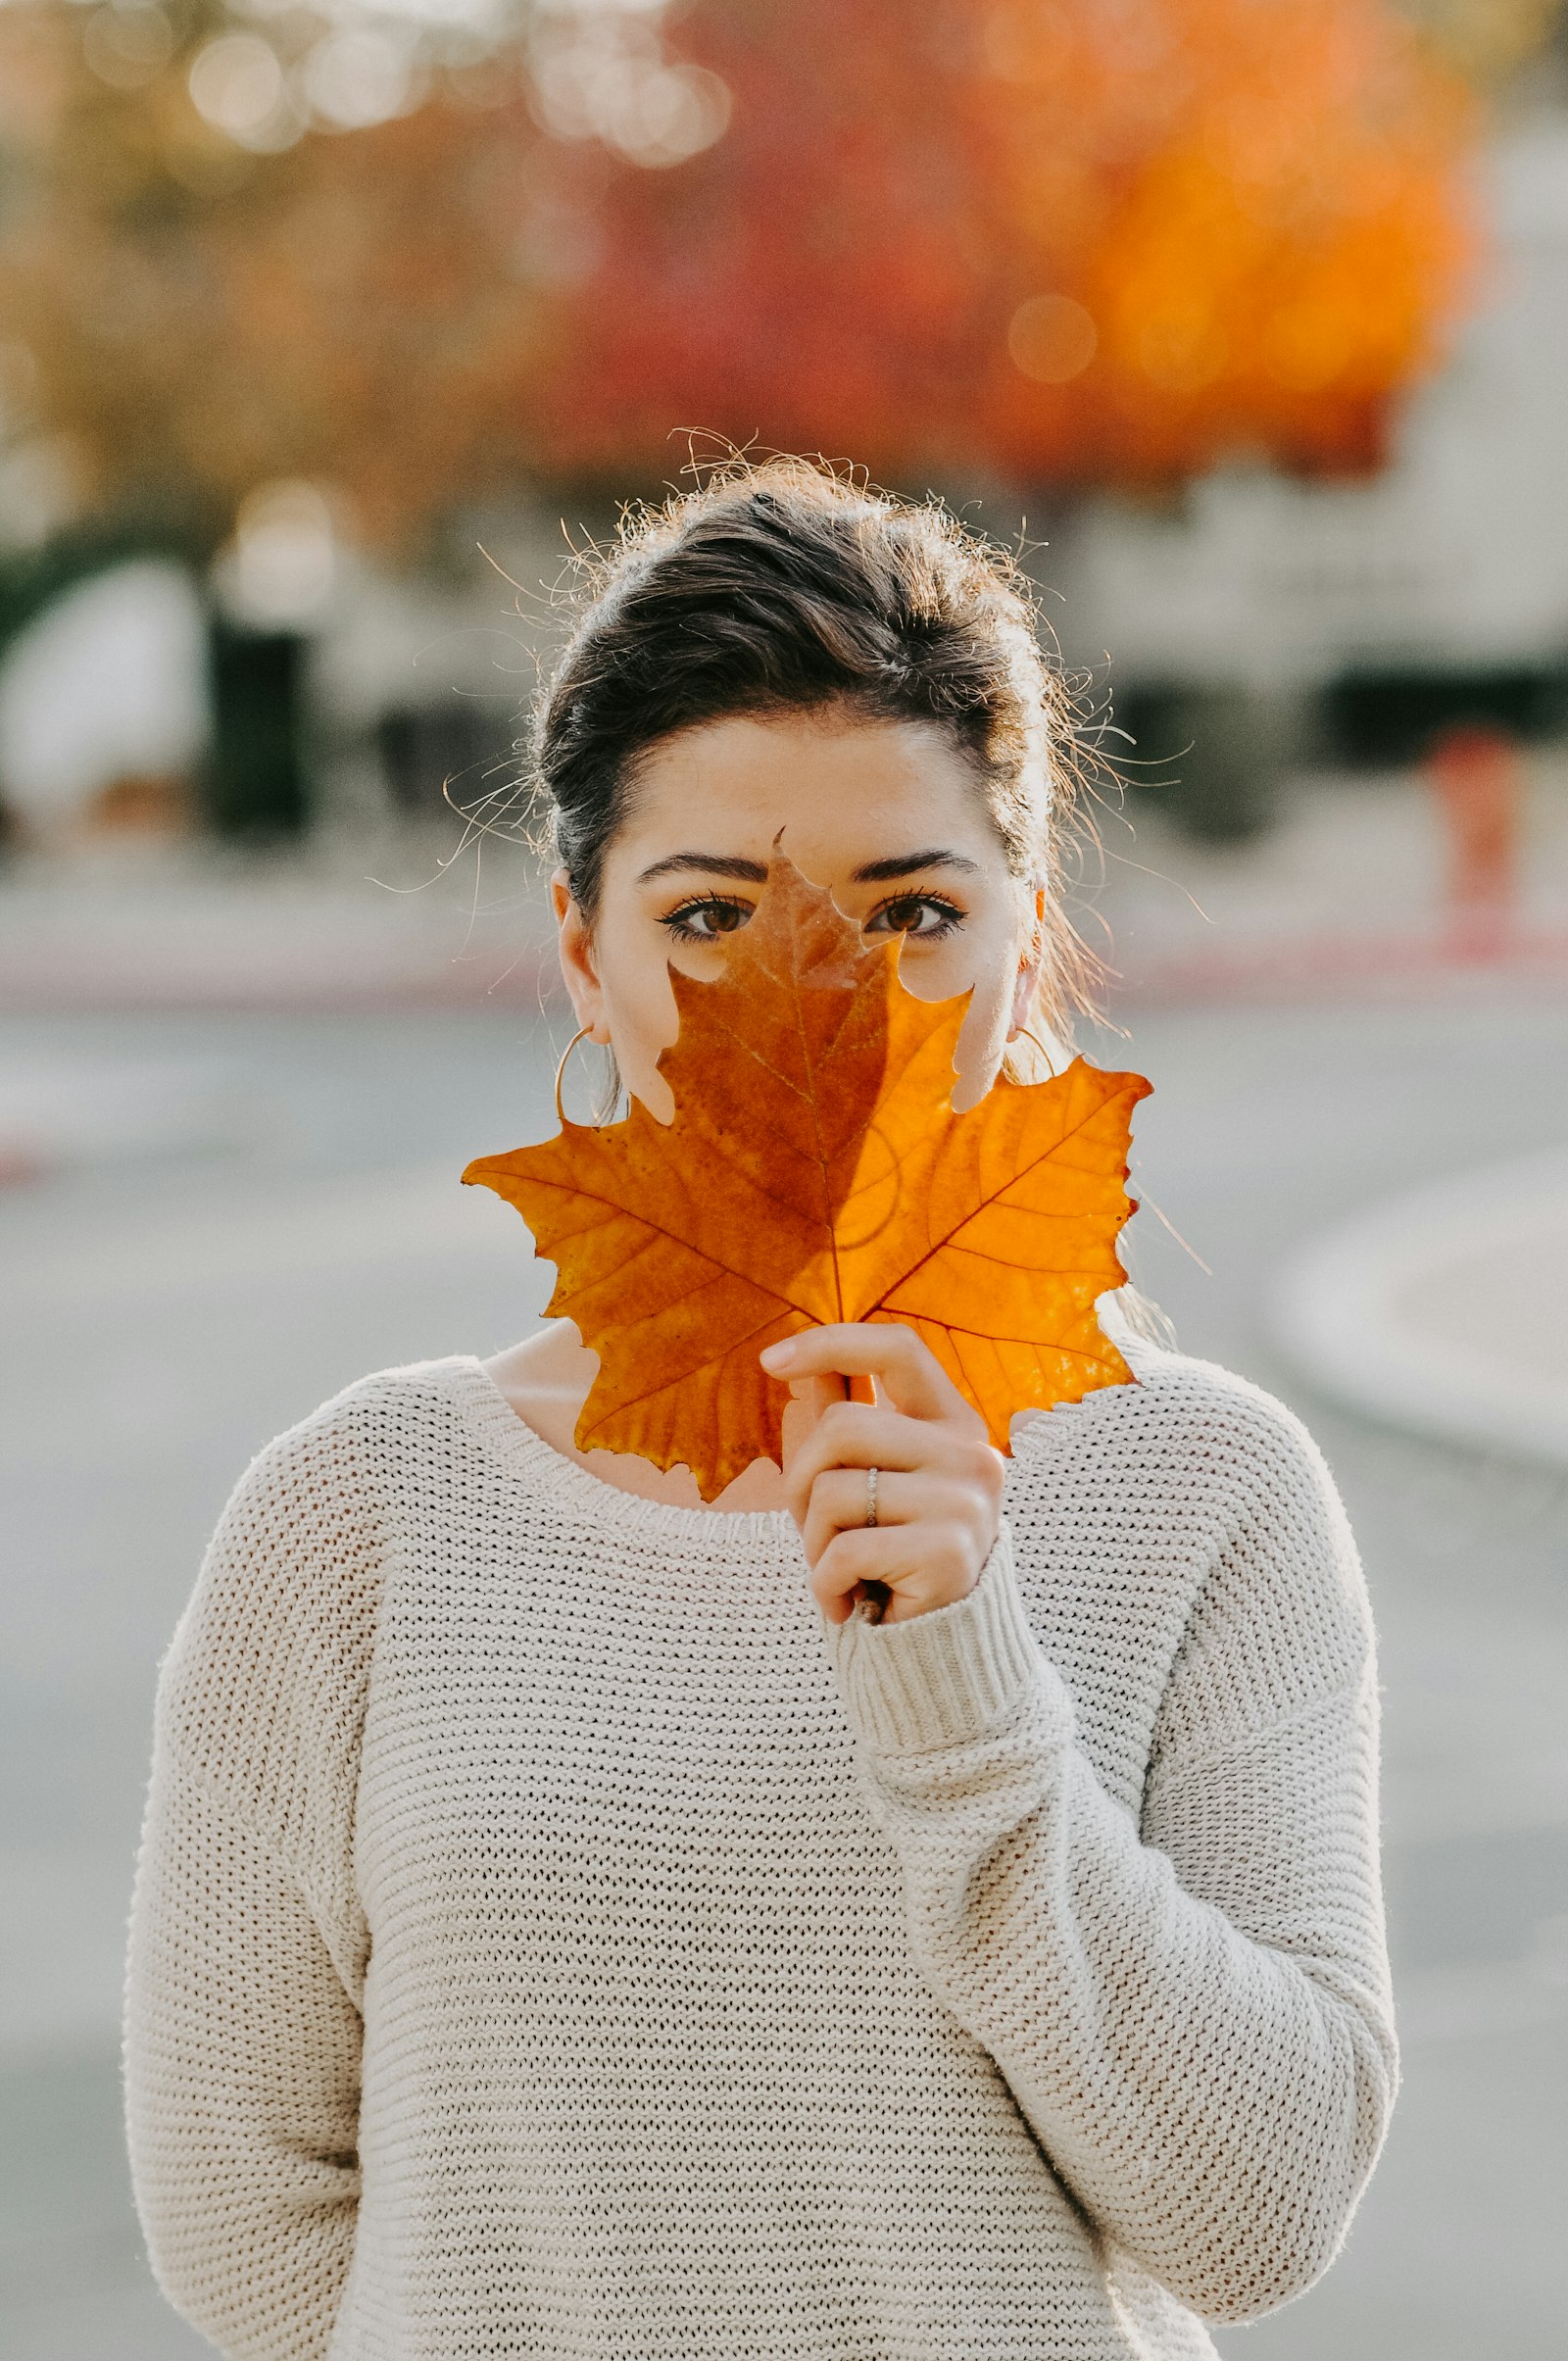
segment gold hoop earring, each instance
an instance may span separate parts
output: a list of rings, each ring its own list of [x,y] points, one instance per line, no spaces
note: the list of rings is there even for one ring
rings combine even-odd
[[[1045,1059],[1052,1079],[1057,1078],[1056,1069],[1047,1047],[1033,1031],[1026,1027],[1017,1027],[1017,1034],[1029,1041],[1040,1053]]]
[[[592,1026],[582,1026],[567,1044],[560,1059],[555,1080],[555,1104],[558,1122],[564,1130],[567,1123],[563,1101],[563,1085],[565,1068],[572,1053],[579,1043],[591,1036]],[[588,1127],[599,1128],[604,1126],[596,1124]]]

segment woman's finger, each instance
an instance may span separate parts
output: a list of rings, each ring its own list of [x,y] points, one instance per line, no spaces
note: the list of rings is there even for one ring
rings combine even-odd
[[[783,1464],[786,1472],[812,1433],[825,1410],[845,1399],[846,1381],[836,1376],[814,1376],[790,1385],[790,1400],[785,1403],[782,1415]]]
[[[871,1498],[868,1474],[859,1467],[831,1469],[818,1476],[811,1490],[802,1528],[803,1547],[808,1565],[814,1567],[834,1536],[841,1531],[875,1530],[908,1524],[923,1518],[938,1521],[953,1518],[953,1486],[943,1477],[920,1473],[890,1473],[878,1466],[875,1500],[876,1525],[866,1524]]]
[[[931,1428],[891,1409],[841,1402],[829,1405],[802,1439],[786,1454],[784,1472],[787,1503],[799,1522],[804,1517],[811,1487],[826,1469],[838,1466],[909,1470],[929,1463],[935,1439]]]
[[[793,1382],[803,1377],[826,1374],[873,1378],[895,1407],[910,1417],[979,1424],[978,1417],[915,1331],[896,1323],[833,1323],[780,1341],[761,1352],[760,1362],[769,1375]]]
[[[833,1624],[849,1619],[861,1584],[883,1583],[891,1594],[880,1620],[894,1623],[966,1597],[978,1579],[988,1551],[965,1524],[922,1520],[890,1528],[841,1530],[827,1545],[811,1573],[810,1590]]]

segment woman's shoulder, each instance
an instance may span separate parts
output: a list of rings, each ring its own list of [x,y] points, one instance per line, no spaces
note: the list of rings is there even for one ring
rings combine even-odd
[[[390,1479],[441,1432],[462,1405],[480,1365],[469,1355],[453,1355],[379,1368],[345,1386],[262,1446],[239,1476],[228,1507],[278,1490],[340,1501],[356,1497],[368,1503],[383,1494]]]
[[[236,1662],[315,1664],[322,1681],[337,1682],[342,1665],[364,1657],[375,1625],[398,1500],[409,1470],[436,1454],[441,1426],[472,1361],[458,1357],[377,1370],[344,1388],[265,1444],[242,1471],[222,1507],[171,1651],[171,1666],[216,1648]]]
[[[1033,1423],[1039,1430],[1059,1421],[1078,1436],[1090,1452],[1169,1482],[1183,1469],[1205,1498],[1227,1498],[1238,1506],[1250,1498],[1284,1487],[1322,1500],[1339,1500],[1323,1452],[1299,1415],[1264,1387],[1225,1365],[1192,1354],[1132,1327],[1102,1302],[1100,1322],[1131,1370],[1131,1382],[1105,1386]]]
[[[1015,1444],[1019,1510],[1048,1534],[1064,1514],[1098,1533],[1115,1530],[1140,1563],[1152,1554],[1187,1569],[1197,1588],[1189,1603],[1195,1630],[1219,1620],[1258,1634],[1276,1625],[1283,1636],[1311,1623],[1326,1637],[1337,1663],[1360,1657],[1371,1625],[1364,1576],[1345,1506],[1323,1452],[1299,1416],[1267,1389],[1235,1371],[1127,1329],[1113,1316],[1102,1321],[1132,1370],[1132,1382],[1102,1388],[1019,1429]]]
[[[1172,1671],[1173,1720],[1164,1742],[1206,1740],[1229,1719],[1285,1713],[1361,1683],[1373,1658],[1373,1624],[1363,1572],[1343,1501],[1322,1451],[1299,1416],[1267,1389],[1231,1369],[1104,1321],[1133,1373],[1133,1383],[1101,1389],[1066,1414],[1061,1432],[1078,1446],[1067,1454],[1036,1447],[1036,1482],[1048,1485],[1054,1465],[1083,1514],[1119,1532],[1118,1561],[1142,1566],[1155,1558],[1187,1568],[1182,1645]]]
[[[375,1372],[341,1391],[263,1446],[240,1475],[217,1522],[189,1599],[160,1668],[155,1718],[155,1763],[174,1764],[291,1859],[310,1849],[305,1833],[323,1824],[349,1792],[380,1609],[386,1556],[386,1520],[377,1470],[401,1418],[407,1424],[439,1396],[445,1363]]]

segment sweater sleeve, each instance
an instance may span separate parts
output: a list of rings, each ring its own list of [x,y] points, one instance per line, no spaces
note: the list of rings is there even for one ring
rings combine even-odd
[[[905,1623],[841,1625],[834,1659],[872,1809],[902,1855],[911,1945],[929,1985],[1004,2075],[1051,2166],[1111,2242],[1193,2310],[1216,2322],[1253,2319],[1303,2291],[1334,2259],[1382,2140],[1397,2081],[1377,1850],[1377,1697],[1371,1627],[1353,1547],[1327,1469],[1297,1423],[1277,1404],[1257,1422],[1247,1496],[1193,1610],[1159,1714],[1141,1822],[1105,1791],[1078,1740],[1072,1696],[1033,1637],[1017,1586],[1006,1526],[968,1599]]]
[[[354,1802],[379,1549],[361,1487],[351,1425],[339,1412],[284,1436],[254,1463],[227,1505],[158,1678],[152,1767],[130,1918],[123,2031],[126,2124],[133,2189],[155,2276],[172,2304],[234,2361],[317,2361],[326,2350],[353,2252],[359,2186],[357,2147],[363,1984],[369,1943],[351,1869]]]

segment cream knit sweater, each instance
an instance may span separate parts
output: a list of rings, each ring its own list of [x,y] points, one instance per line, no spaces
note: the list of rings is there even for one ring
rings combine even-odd
[[[164,1665],[129,1950],[124,2060],[133,2182],[157,2277],[173,2304],[232,2357],[348,2361],[1087,2361],[1211,2354],[1201,2320],[1245,2320],[1299,2293],[1334,2258],[1380,2144],[1397,2079],[1377,1862],[1374,1640],[1354,1550],[1329,1473],[1298,1422],[1265,1394],[1210,1365],[1130,1345],[1141,1378],[1020,1427],[1002,1536],[969,1599],[896,1626],[821,1619],[789,1519],[656,1505],[606,1486],[532,1435],[470,1357],[373,1375],[267,1448],[236,1488]]]

